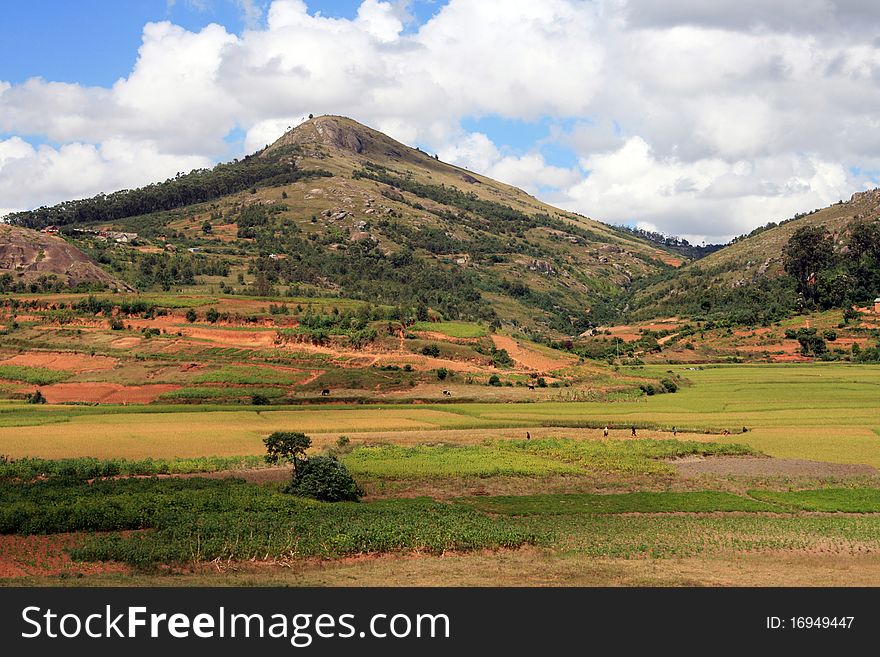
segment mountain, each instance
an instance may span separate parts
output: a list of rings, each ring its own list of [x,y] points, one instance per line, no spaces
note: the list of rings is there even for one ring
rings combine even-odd
[[[110,275],[86,254],[55,235],[9,225],[0,225],[0,290],[5,292],[16,291],[43,291],[73,288],[126,290],[131,288]]]
[[[783,265],[783,249],[797,230],[810,228],[825,229],[830,236],[836,264],[830,265],[826,276],[819,271],[817,285],[832,284],[828,277],[838,275],[837,269],[843,270],[854,265],[850,244],[854,235],[869,236],[875,242],[880,230],[880,188],[853,194],[850,200],[802,214],[777,224],[772,222],[732,241],[730,245],[653,281],[644,281],[633,291],[629,304],[630,319],[645,319],[679,314],[687,316],[723,316],[749,323],[759,319],[770,319],[798,309],[798,297],[794,279],[786,275]],[[855,302],[865,302],[880,294],[880,288],[874,290],[871,282],[878,263],[874,262],[862,276],[861,286],[872,289],[852,289]]]
[[[476,319],[516,328],[537,337],[572,335],[608,318],[634,282],[669,271],[683,262],[681,256],[636,235],[546,204],[518,189],[444,162],[343,116],[321,116],[304,122],[255,155],[144,187],[9,215],[9,223],[39,229],[51,223],[113,273],[143,290],[209,284],[231,294],[338,296],[415,309],[422,317],[430,312],[451,319]],[[96,229],[138,233],[130,245],[96,239]]]

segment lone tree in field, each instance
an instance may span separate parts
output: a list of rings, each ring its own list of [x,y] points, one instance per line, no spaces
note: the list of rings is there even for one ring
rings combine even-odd
[[[274,432],[263,440],[267,450],[266,461],[271,464],[277,464],[285,462],[291,463],[293,467],[293,478],[296,479],[297,473],[297,467],[302,465],[306,461],[305,452],[311,445],[311,438],[300,432]]]

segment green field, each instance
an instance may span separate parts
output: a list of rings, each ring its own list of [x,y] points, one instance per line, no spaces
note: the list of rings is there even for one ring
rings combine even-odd
[[[353,473],[379,477],[404,478],[462,476],[526,475],[535,476],[564,473],[572,474],[587,471],[634,474],[672,473],[673,468],[661,460],[693,455],[745,455],[754,453],[749,448],[733,444],[719,444],[672,440],[598,441],[578,441],[567,439],[549,439],[524,441],[499,441],[476,446],[427,446],[405,447],[390,445],[358,448],[344,458],[344,463]]]
[[[728,493],[712,491],[692,492],[642,492],[607,495],[583,494],[515,496],[475,498],[461,498],[458,502],[487,513],[520,516],[543,515],[646,513],[666,513],[683,512],[690,513],[779,511],[780,507],[753,499]]]
[[[453,321],[435,322],[422,321],[416,323],[409,328],[414,331],[422,331],[439,333],[454,338],[477,338],[485,336],[487,333],[486,329],[481,325],[468,322],[457,322]]]
[[[681,366],[644,368],[655,375],[671,368],[689,381],[677,393],[612,402],[546,402],[511,404],[477,404],[262,407],[253,410],[235,406],[148,406],[31,406],[20,402],[0,405],[0,453],[13,457],[36,456],[62,458],[71,456],[122,457],[130,458],[254,454],[262,450],[261,438],[274,430],[292,429],[316,434],[386,432],[382,439],[393,443],[395,431],[424,431],[424,442],[429,442],[433,431],[471,430],[475,440],[481,430],[509,427],[610,427],[615,431],[624,431],[634,424],[642,429],[667,432],[675,425],[680,431],[718,434],[726,428],[733,436],[722,439],[717,434],[695,439],[741,443],[771,456],[880,466],[880,414],[876,403],[880,395],[880,367],[868,365],[820,364],[802,365],[712,365],[693,372]],[[220,370],[222,376],[247,378],[248,372]],[[275,377],[275,371],[260,370],[253,380],[266,376]]]

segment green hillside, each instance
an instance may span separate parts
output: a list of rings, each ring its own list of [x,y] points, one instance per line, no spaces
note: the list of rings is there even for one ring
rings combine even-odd
[[[816,307],[827,308],[869,303],[880,291],[880,189],[855,193],[850,200],[794,217],[780,224],[771,223],[735,240],[724,248],[679,269],[642,282],[633,289],[627,314],[630,319],[638,320],[675,315],[691,317],[724,318],[743,323],[753,323]],[[786,247],[798,230],[809,242],[826,241],[829,249],[827,261],[810,272],[816,274],[806,295],[795,278],[787,274],[784,265]]]
[[[231,295],[348,297],[385,305],[410,307],[425,319],[430,312],[450,320],[478,320],[519,330],[536,337],[571,335],[606,319],[636,281],[670,270],[682,257],[623,230],[544,204],[523,191],[448,164],[344,117],[324,116],[306,121],[254,156],[142,188],[10,215],[10,223],[37,229],[52,225],[115,275],[141,290],[181,291],[200,286]]]

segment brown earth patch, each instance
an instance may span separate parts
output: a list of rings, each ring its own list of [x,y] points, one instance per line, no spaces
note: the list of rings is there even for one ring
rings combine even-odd
[[[0,362],[3,365],[14,365],[40,367],[55,370],[60,370],[76,372],[88,372],[110,370],[118,363],[118,359],[104,356],[95,356],[66,352],[29,352],[16,355]]]
[[[130,348],[138,345],[142,342],[142,338],[138,337],[127,337],[123,338],[119,338],[111,342],[111,346],[115,348]]]
[[[49,403],[76,402],[110,403],[123,404],[131,403],[144,404],[152,402],[162,394],[179,388],[182,386],[170,384],[153,384],[134,386],[128,386],[112,383],[99,383],[61,383],[40,387],[41,391]]]
[[[80,542],[87,535],[67,533],[63,534],[21,536],[15,535],[0,535],[0,578],[17,578],[31,576],[54,576],[65,574],[74,576],[129,572],[129,568],[122,564],[110,562],[74,562],[64,550]]]
[[[492,339],[497,349],[505,349],[513,360],[525,368],[540,371],[549,371],[569,366],[572,362],[559,358],[553,358],[535,350],[529,349],[523,346],[511,337],[493,334]]]
[[[758,457],[703,457],[695,456],[669,461],[682,477],[693,477],[708,474],[732,476],[794,476],[827,477],[873,476],[878,474],[877,470],[869,465],[833,463],[807,460]]]

